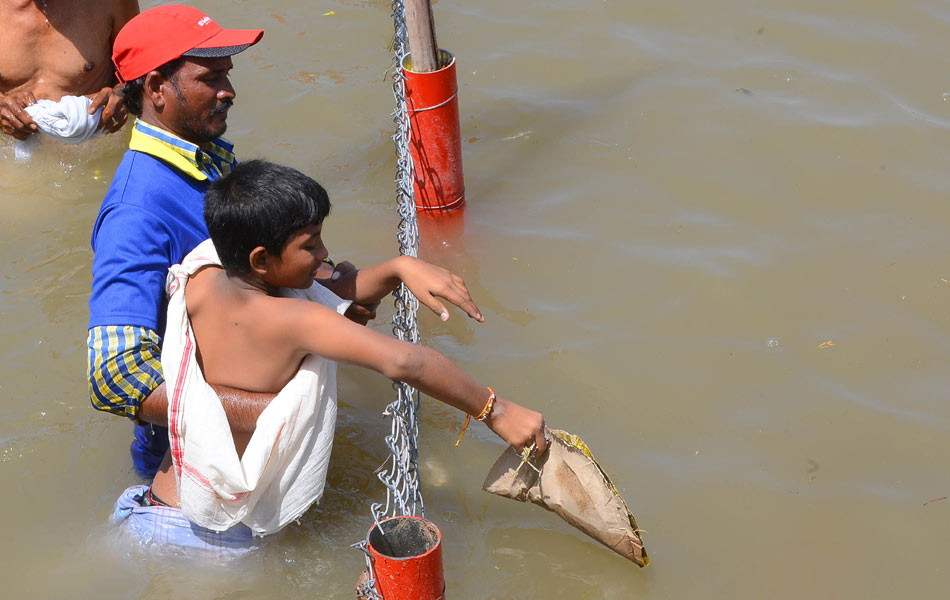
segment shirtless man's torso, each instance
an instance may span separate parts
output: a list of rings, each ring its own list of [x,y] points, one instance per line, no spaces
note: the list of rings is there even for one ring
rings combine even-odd
[[[106,106],[103,116],[103,127],[109,131],[119,129],[111,127],[117,101],[112,95],[115,68],[111,60],[113,40],[123,25],[140,11],[136,0],[0,0],[0,123],[4,133],[23,139],[36,129],[32,122],[22,109],[33,101],[41,99],[60,100],[63,95],[86,95]]]

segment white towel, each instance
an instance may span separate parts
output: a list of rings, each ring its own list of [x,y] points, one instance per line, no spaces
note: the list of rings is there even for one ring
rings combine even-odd
[[[279,393],[258,418],[255,431],[243,455],[238,457],[225,413],[218,397],[205,380],[195,359],[194,337],[186,311],[184,292],[186,280],[202,266],[220,263],[211,240],[206,240],[184,258],[182,264],[171,267],[166,288],[169,295],[168,318],[162,354],[162,364],[168,396],[168,417],[171,448],[183,514],[193,523],[220,532],[240,522],[260,535],[274,533],[303,514],[323,493],[336,419],[336,363],[315,355],[308,355],[297,374]],[[309,290],[281,290],[283,295],[318,301],[342,314],[349,304],[316,282]]]
[[[90,98],[83,96],[63,96],[59,102],[43,99],[25,108],[26,111],[36,123],[40,130],[58,140],[69,143],[80,143],[96,135],[102,111],[102,107],[93,114],[88,114],[88,110],[92,102]]]

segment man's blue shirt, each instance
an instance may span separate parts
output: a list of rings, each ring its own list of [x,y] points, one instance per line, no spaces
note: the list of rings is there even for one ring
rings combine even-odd
[[[93,291],[89,302],[90,314],[89,327],[120,324],[142,326],[163,334],[167,300],[164,289],[168,268],[177,263],[193,248],[209,237],[203,216],[203,196],[209,182],[185,177],[157,158],[137,151],[128,150],[117,170],[115,177],[103,203],[92,233],[93,263]]]
[[[93,230],[91,242],[94,253],[92,293],[89,303],[88,373],[91,402],[95,408],[127,416],[137,422],[131,449],[136,472],[145,477],[153,476],[168,446],[167,430],[138,422],[138,412],[142,401],[161,383],[160,344],[164,331],[167,302],[164,288],[169,267],[176,263],[209,235],[203,217],[203,196],[210,182],[228,173],[236,163],[230,143],[219,138],[203,149],[160,128],[136,119],[129,148],[117,170],[102,205]]]

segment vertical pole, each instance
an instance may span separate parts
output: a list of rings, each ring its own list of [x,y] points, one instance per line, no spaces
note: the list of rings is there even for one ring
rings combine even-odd
[[[455,58],[448,52],[441,49],[440,54],[447,59],[446,66],[434,72],[421,73],[405,68],[408,60],[404,59],[403,72],[405,78],[406,104],[410,125],[410,151],[413,163],[414,179],[414,199],[417,211],[452,211],[460,208],[464,202],[464,179],[462,161],[457,84]]]
[[[430,0],[405,0],[406,21],[410,53],[412,60],[412,70],[416,72],[434,72],[440,68],[438,47],[436,39],[434,20]]]
[[[414,197],[417,210],[451,211],[461,208],[464,201],[464,186],[455,66],[454,56],[437,46],[430,0],[404,0],[409,55],[403,58],[402,68],[405,78],[405,92],[410,125],[410,146],[414,170]]]

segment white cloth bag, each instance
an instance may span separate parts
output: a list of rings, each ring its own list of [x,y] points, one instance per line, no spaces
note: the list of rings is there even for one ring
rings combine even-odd
[[[182,509],[185,516],[196,524],[219,532],[241,522],[259,535],[274,533],[303,514],[323,493],[335,426],[336,410],[336,363],[315,355],[308,356],[295,376],[268,405],[258,419],[255,430],[243,455],[238,457],[227,418],[217,395],[205,380],[195,359],[195,340],[186,311],[184,288],[188,277],[203,266],[220,262],[211,240],[206,240],[185,257],[181,264],[170,267],[166,289],[169,295],[167,326],[162,353],[162,365],[166,382],[170,444]],[[309,290],[282,290],[283,294],[319,302],[342,314],[350,304],[316,282]]]

